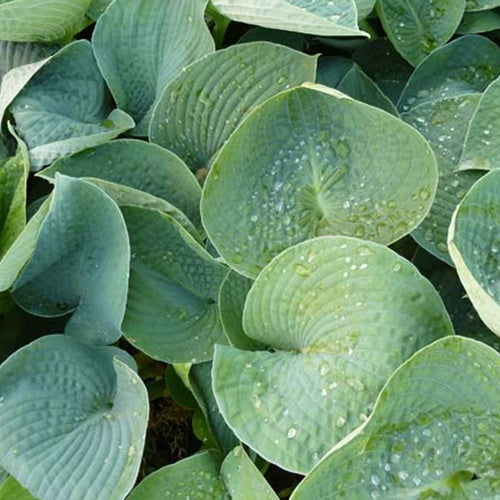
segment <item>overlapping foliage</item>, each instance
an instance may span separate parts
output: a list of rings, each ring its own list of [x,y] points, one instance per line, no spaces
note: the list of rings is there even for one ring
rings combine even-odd
[[[81,0],[0,0],[0,500],[141,500],[201,498],[243,500],[341,498],[498,498],[500,487],[500,142],[496,127],[500,124],[500,2],[489,0]],[[157,457],[169,446],[177,457]]]

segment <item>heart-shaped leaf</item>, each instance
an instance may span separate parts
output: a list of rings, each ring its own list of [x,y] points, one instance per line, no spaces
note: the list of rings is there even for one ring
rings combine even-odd
[[[22,42],[50,42],[60,40],[71,36],[81,30],[85,14],[92,0],[1,0],[0,5],[0,39]]]
[[[92,347],[66,336],[53,335],[42,338],[19,350],[0,366],[0,465],[40,500],[80,500],[86,496],[101,500],[124,498],[133,485],[139,469],[148,416],[148,398],[146,389],[137,374],[128,365],[133,362],[126,353],[112,347]]]
[[[377,10],[384,29],[397,51],[411,64],[415,66],[419,63],[431,52],[448,41],[454,34],[463,16],[465,7],[465,0],[441,0],[437,3],[426,0],[380,0],[377,4]]]
[[[373,414],[364,427],[334,449],[309,475],[292,495],[293,500],[342,497],[356,499],[381,498],[495,498],[499,486],[498,466],[499,454],[498,450],[500,411],[500,394],[497,381],[500,376],[500,356],[494,350],[476,341],[459,337],[450,337],[436,342],[420,351],[394,373],[380,394]]]
[[[123,325],[123,332],[128,341],[151,357],[172,363],[201,362],[213,358],[213,343],[224,342],[225,337],[218,313],[218,295],[221,284],[228,272],[227,268],[216,261],[177,223],[169,216],[157,210],[138,207],[122,207],[131,243],[132,258],[127,309]]]
[[[204,226],[214,246],[229,265],[241,274],[254,278],[271,259],[287,247],[315,236],[330,234],[354,236],[387,244],[398,240],[418,225],[425,216],[432,203],[437,183],[437,170],[435,158],[429,146],[415,130],[389,114],[348,97],[327,87],[308,85],[281,93],[260,106],[248,117],[231,137],[217,157],[202,194],[202,218]]]
[[[110,100],[102,77],[93,55],[92,48],[88,41],[80,40],[66,46],[44,63],[33,64],[43,64],[29,80],[10,106],[19,134],[28,145],[32,167],[36,170],[63,156],[108,141],[134,126],[133,120],[121,110],[112,110]]]
[[[497,104],[500,98],[500,78],[498,78],[485,90],[478,105],[477,109],[470,123],[465,140],[460,167],[462,169],[478,169],[487,170],[500,167],[500,140],[494,132],[500,124],[500,114]]]
[[[155,110],[150,131],[151,140],[177,153],[192,169],[207,168],[212,158],[247,114],[258,105],[281,91],[315,79],[317,58],[309,56],[282,46],[265,42],[236,45],[206,56],[189,67],[167,86]]]
[[[137,124],[134,134],[140,136],[146,136],[151,118],[152,107],[167,83],[187,66],[204,55],[214,51],[214,43],[204,20],[204,10],[208,0],[185,0],[181,2],[160,0],[136,0],[132,3],[128,0],[115,0],[98,20],[92,40],[99,66],[118,106],[126,111],[133,117]]]
[[[458,273],[464,287],[484,323],[496,334],[500,336],[500,188],[500,170],[493,170],[474,185],[455,212],[450,226],[448,242],[451,256],[457,268]]]
[[[136,140],[123,139],[110,142],[83,151],[58,161],[37,175],[48,180],[54,179],[56,172],[73,177],[89,177],[96,178],[122,185],[146,192],[171,203],[182,211],[197,227],[201,226],[199,208],[201,189],[197,180],[182,161],[174,154],[156,145]]]
[[[100,344],[115,342],[121,335],[121,325],[126,303],[130,252],[125,224],[119,209],[103,191],[88,182],[58,175],[55,188],[48,213],[41,225],[32,258],[13,286],[13,297],[20,306],[32,314],[48,317],[54,317],[72,313],[64,332],[90,342]]]
[[[203,497],[212,500],[253,500],[257,498],[261,500],[278,500],[276,495],[247,455],[242,447],[238,446],[230,452],[221,464],[220,455],[214,451],[205,451],[158,470],[146,478],[135,488],[128,500],[159,500],[165,498],[175,498],[184,499],[198,496],[203,491]]]
[[[366,34],[358,29],[357,20],[357,10],[355,0],[339,0],[334,2],[327,0],[317,0],[313,2],[306,0],[212,0],[212,4],[224,15],[233,20],[275,29],[328,36],[366,36]]]
[[[451,322],[437,293],[432,286],[410,263],[388,249],[375,243],[339,236],[310,240],[288,249],[273,260],[258,277],[247,298],[244,313],[244,330],[249,337],[271,347],[272,351],[244,352],[233,347],[217,346],[213,374],[214,391],[219,408],[228,424],[238,437],[266,459],[288,470],[307,473],[329,449],[362,423],[370,413],[379,391],[393,370],[420,348],[442,336],[453,333]]]

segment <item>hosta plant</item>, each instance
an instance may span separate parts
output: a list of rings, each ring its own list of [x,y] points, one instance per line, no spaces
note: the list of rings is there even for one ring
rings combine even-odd
[[[145,500],[206,498],[211,500],[410,499],[497,499],[500,495],[500,143],[500,0],[0,0],[0,500]]]

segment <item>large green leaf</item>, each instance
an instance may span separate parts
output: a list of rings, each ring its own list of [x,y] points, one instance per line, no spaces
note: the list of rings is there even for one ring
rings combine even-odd
[[[451,322],[435,289],[410,263],[388,249],[377,244],[351,238],[330,236],[307,241],[288,249],[273,260],[258,277],[246,301],[243,325],[248,336],[271,347],[273,351],[243,351],[232,347],[216,346],[213,375],[214,391],[218,405],[226,421],[238,437],[266,459],[288,470],[306,473],[338,442],[362,423],[370,413],[379,391],[393,370],[418,349],[442,336],[453,333]]]
[[[357,22],[357,10],[355,0],[338,0],[334,2],[327,0],[317,0],[313,2],[306,0],[212,0],[212,4],[224,15],[233,20],[275,29],[328,36],[366,36],[366,34],[358,29]]]
[[[397,116],[398,113],[390,99],[384,95],[377,85],[367,76],[357,64],[343,57],[322,57],[319,62],[317,83],[337,89],[353,98],[384,110]]]
[[[150,131],[151,140],[175,152],[188,163],[192,169],[208,167],[212,157],[216,153],[247,114],[258,105],[281,91],[315,79],[317,58],[309,56],[286,47],[266,42],[256,42],[246,44],[236,45],[206,56],[189,67],[167,86],[155,110]]]
[[[44,63],[29,80],[10,106],[19,133],[28,145],[32,167],[36,169],[48,164],[61,157],[107,141],[134,126],[133,120],[121,110],[113,109],[102,77],[95,61],[90,43],[81,39],[66,46]]]
[[[153,105],[168,82],[189,64],[206,54],[214,51],[214,44],[204,20],[204,11],[207,0],[185,0],[181,2],[160,0],[115,0],[98,20],[92,39],[98,64],[119,107],[131,114],[137,124],[134,135],[147,136]]]
[[[496,7],[500,7],[500,0],[466,0],[466,11],[477,11],[488,10]]]
[[[493,80],[500,76],[500,49],[495,43],[484,37],[476,35],[469,35],[460,38],[436,50],[425,59],[414,71],[403,92],[399,102],[399,107],[401,111],[405,112],[421,104],[434,101],[442,98],[483,92]]]
[[[463,150],[460,167],[462,169],[480,169],[487,170],[500,167],[500,139],[495,132],[500,125],[500,113],[498,109],[498,103],[500,99],[500,78],[498,78],[488,87],[482,96],[468,129]]]
[[[458,274],[469,297],[485,324],[496,334],[500,336],[500,170],[494,170],[478,181],[469,192],[455,212],[450,226],[448,243],[451,256],[457,268]]]
[[[227,268],[213,259],[184,229],[169,216],[157,210],[137,207],[122,207],[131,241],[132,260],[127,309],[123,325],[123,332],[128,341],[153,358],[173,363],[198,362],[209,360],[213,357],[213,343],[224,342],[224,334],[218,312],[218,295],[221,284],[228,272]]]
[[[42,60],[50,56],[58,49],[58,45],[46,45],[31,43],[22,43],[0,40],[0,81],[10,71],[15,68]]]
[[[112,347],[92,347],[66,336],[52,335],[42,338],[16,352],[0,366],[0,465],[40,500],[79,500],[89,498],[98,500],[123,499],[134,484],[140,464],[148,416],[148,398],[146,389],[137,374],[128,365],[133,362],[126,353]]]
[[[202,221],[212,242],[226,262],[238,272],[252,278],[276,255],[287,247],[315,236],[330,234],[354,236],[387,244],[398,240],[417,226],[425,216],[433,201],[437,180],[436,162],[430,147],[415,130],[387,113],[352,99],[327,87],[309,85],[281,93],[262,105],[248,117],[231,137],[217,157],[202,194]]]
[[[73,177],[92,177],[119,184],[149,193],[170,202],[184,212],[187,216],[196,226],[200,226],[199,206],[201,194],[201,189],[196,179],[183,162],[174,154],[156,145],[141,141],[124,139],[110,142],[83,151],[58,161],[37,175],[51,181],[55,176],[56,172]]]
[[[448,41],[454,34],[463,16],[465,7],[465,0],[440,0],[436,2],[425,0],[379,0],[377,4],[377,10],[385,31],[396,49],[409,63],[415,66],[419,63],[431,52]]]
[[[500,356],[494,350],[476,341],[459,337],[451,337],[436,342],[420,351],[395,372],[381,393],[372,416],[362,429],[335,448],[302,483],[292,496],[293,500],[305,500],[324,498],[341,498],[359,500],[378,498],[385,499],[411,499],[436,498],[459,499],[496,499],[499,489],[499,453],[500,395],[498,381],[500,374]]]
[[[136,487],[128,498],[132,500],[156,500],[174,498],[178,499],[201,498],[213,500],[278,500],[276,496],[259,471],[248,457],[242,447],[238,446],[232,450],[221,464],[221,459],[218,453],[211,450],[202,452],[181,461],[158,470],[146,478]]]
[[[24,42],[36,41],[41,42],[49,42],[63,39],[71,36],[81,29],[85,14],[92,0],[1,0],[0,5],[0,39],[13,41]]]
[[[24,309],[33,314],[45,317],[55,317],[73,313],[67,324],[65,332],[84,340],[99,344],[115,342],[121,335],[121,325],[126,303],[130,252],[125,224],[119,209],[103,191],[86,181],[58,175],[49,211],[41,225],[32,258],[12,287],[14,299]]]
[[[377,84],[384,94],[388,96],[391,101],[396,104],[406,83],[412,72],[412,68],[396,51],[390,42],[384,38],[379,38],[358,48],[353,54],[353,58],[356,63],[360,65],[364,72]]]
[[[27,181],[29,170],[29,163],[28,152],[24,143],[19,142],[17,156],[3,160],[0,158],[0,259],[1,259],[23,230],[26,222],[26,199]]]
[[[420,225],[413,231],[412,235],[419,244],[434,255],[451,265],[452,261],[448,253],[447,240],[448,229],[454,210],[470,188],[482,174],[478,172],[457,172],[456,168],[459,162],[468,126],[480,99],[480,94],[466,94],[439,99],[421,104],[402,114],[402,119],[412,125],[428,140],[436,155],[439,171],[439,182],[434,202],[428,215]]]
[[[0,500],[37,500],[25,489],[12,477],[8,477],[4,482],[0,484]]]

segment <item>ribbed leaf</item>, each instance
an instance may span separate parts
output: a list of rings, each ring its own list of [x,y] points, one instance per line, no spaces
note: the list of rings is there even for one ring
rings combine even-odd
[[[423,60],[428,54],[448,41],[454,34],[463,16],[465,7],[465,0],[440,0],[436,2],[425,0],[380,0],[377,4],[377,10],[384,29],[397,51],[411,64],[415,66]]]
[[[81,30],[85,14],[92,0],[1,0],[0,5],[0,39],[21,42],[50,42],[70,37]]]
[[[200,219],[199,206],[201,194],[201,189],[196,179],[183,162],[174,154],[158,146],[141,141],[124,139],[113,141],[83,151],[58,161],[37,175],[49,180],[54,179],[56,172],[73,177],[92,177],[119,184],[143,191],[169,202],[181,210],[198,228],[201,224]]]
[[[329,449],[362,423],[370,413],[379,391],[393,370],[418,349],[442,336],[453,333],[451,322],[437,293],[410,263],[378,244],[345,237],[324,237],[302,243],[283,252],[266,267],[253,286],[247,299],[244,312],[244,329],[248,336],[271,347],[272,351],[244,351],[231,347],[217,346],[213,372],[215,396],[224,418],[238,437],[266,459],[288,470],[306,473],[327,453]]]
[[[258,105],[281,91],[301,84],[307,81],[314,82],[317,59],[279,45],[263,42],[255,42],[247,44],[236,45],[224,50],[206,56],[183,71],[165,90],[155,109],[150,131],[151,140],[177,153],[192,169],[207,168],[211,159],[247,114]]]
[[[458,273],[464,287],[484,323],[496,334],[500,337],[500,170],[494,170],[485,176],[474,185],[455,212],[450,228],[448,241],[451,256],[457,268]]]
[[[387,113],[352,99],[326,87],[309,85],[282,93],[263,104],[246,119],[222,149],[206,182],[202,196],[202,218],[204,226],[214,246],[229,265],[241,274],[254,278],[271,259],[287,247],[315,236],[331,234],[354,236],[387,244],[398,240],[418,225],[425,216],[432,203],[437,183],[437,170],[434,156],[429,146],[415,130]]]
[[[62,157],[83,149],[105,142],[134,126],[133,120],[121,110],[113,110],[106,89],[105,84],[95,61],[90,43],[81,39],[68,45],[51,58],[35,73],[10,105],[10,110],[13,114],[18,132],[28,145],[32,167],[36,170]]]
[[[98,20],[93,36],[93,43],[98,64],[119,107],[125,110],[133,117],[137,124],[134,135],[147,136],[153,105],[168,82],[188,65],[206,54],[214,51],[214,44],[204,20],[203,15],[207,0],[183,0],[182,2],[161,0],[116,0]]]
[[[42,338],[16,352],[0,366],[0,464],[39,500],[80,500],[85,497],[100,500],[123,499],[132,487],[139,469],[148,416],[148,396],[142,381],[128,365],[133,362],[125,352],[111,347],[92,347],[66,336],[52,335]]]
[[[360,500],[376,498],[460,498],[475,499],[496,498],[499,484],[498,465],[500,457],[498,448],[500,415],[500,394],[497,382],[500,375],[500,355],[482,343],[459,337],[440,340],[423,349],[397,370],[382,391],[372,416],[363,428],[348,440],[332,450],[328,457],[306,478],[292,496],[292,500],[309,500],[313,498],[343,498]]]
[[[98,188],[85,181],[62,176],[58,176],[49,212],[41,224],[33,256],[13,286],[13,298],[24,309],[33,314],[45,317],[55,317],[73,313],[65,329],[66,333],[93,343],[102,344],[115,342],[121,335],[121,325],[126,303],[130,253],[126,228],[121,213],[113,201]]]
[[[357,22],[357,9],[355,0],[338,0],[334,2],[327,0],[317,0],[313,2],[306,0],[212,0],[212,4],[224,15],[233,20],[275,29],[328,36],[362,36],[366,34],[358,29]]]
[[[216,261],[177,223],[169,216],[157,210],[137,207],[122,207],[131,241],[132,260],[127,309],[123,325],[124,334],[128,341],[151,357],[172,363],[201,362],[213,358],[213,343],[224,342],[224,334],[218,312],[218,295],[221,284],[228,272],[227,268]]]

